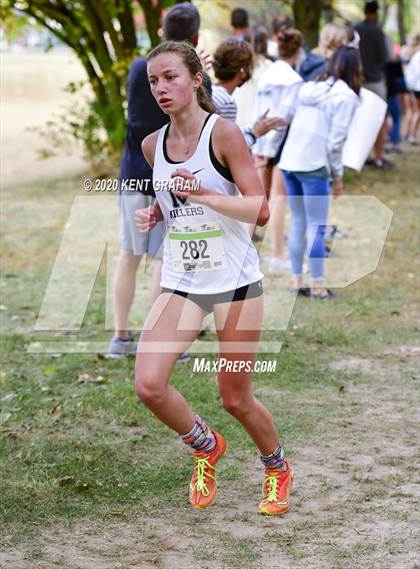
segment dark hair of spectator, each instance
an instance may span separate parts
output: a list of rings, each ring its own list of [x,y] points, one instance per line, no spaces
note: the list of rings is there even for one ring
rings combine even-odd
[[[288,58],[294,56],[303,45],[303,37],[300,31],[296,29],[292,28],[288,28],[281,31],[278,35],[278,40],[279,56]]]
[[[328,76],[332,77],[336,80],[341,79],[359,96],[362,79],[362,70],[359,52],[356,49],[345,46],[337,49],[331,57],[328,63],[328,68],[327,72]]]
[[[348,38],[348,42],[351,42],[355,40],[355,28],[350,25],[346,25],[344,26],[346,29]]]
[[[252,46],[255,55],[262,55],[267,56],[267,52],[268,34],[267,29],[262,25],[254,25],[250,30],[250,42]]]
[[[293,20],[289,17],[287,16],[281,15],[275,17],[272,22],[272,33],[277,35],[282,31],[289,28],[292,28],[293,24]]]
[[[200,26],[200,16],[196,7],[188,2],[183,2],[172,7],[167,13],[163,23],[163,29],[166,40],[171,41],[187,41],[192,42],[194,37],[198,35]]]
[[[375,0],[370,0],[365,3],[365,8],[364,10],[365,14],[374,14],[378,12],[379,8],[378,2]]]
[[[219,45],[214,55],[214,61],[213,65],[216,78],[220,80],[230,80],[234,78],[236,74],[241,68],[248,67],[252,67],[253,61],[253,56],[251,48],[248,42],[244,41],[240,41],[233,39],[229,39]]]
[[[185,42],[171,41],[166,41],[155,48],[148,54],[146,59],[148,63],[155,57],[163,53],[174,53],[180,56],[184,64],[190,72],[191,77],[194,77],[198,73],[204,74],[203,67],[194,47],[189,43]],[[197,91],[197,98],[199,106],[206,111],[210,113],[215,113],[215,108],[205,87],[202,84]]]
[[[231,16],[231,26],[235,29],[248,27],[249,23],[248,13],[245,9],[241,8],[236,8],[232,11]]]

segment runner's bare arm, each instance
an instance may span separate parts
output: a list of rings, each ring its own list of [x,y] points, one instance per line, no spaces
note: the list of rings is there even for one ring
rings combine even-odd
[[[159,131],[155,131],[149,135],[144,138],[142,142],[141,147],[143,154],[150,167],[153,168],[154,164],[154,160],[155,152]]]
[[[156,200],[153,205],[143,210],[136,210],[135,219],[139,229],[142,232],[152,228],[156,225],[156,223],[163,220],[163,215],[158,202]],[[143,139],[143,141],[141,146],[143,154],[150,167],[153,168],[155,151],[157,141],[159,133],[159,131],[155,131]],[[145,221],[143,218],[147,211],[147,217],[150,222],[150,226],[146,228],[144,225]],[[140,227],[139,223],[143,223],[142,227]]]

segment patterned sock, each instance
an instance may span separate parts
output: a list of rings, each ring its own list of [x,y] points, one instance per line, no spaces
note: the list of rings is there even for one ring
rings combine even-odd
[[[192,430],[188,433],[184,435],[181,435],[182,440],[196,451],[203,452],[211,452],[216,446],[216,440],[214,435],[211,430],[200,416],[195,415],[195,424]]]
[[[284,453],[283,449],[280,444],[273,453],[268,455],[260,455],[261,460],[266,468],[280,468],[280,470],[285,471],[287,470],[287,464],[284,458]]]

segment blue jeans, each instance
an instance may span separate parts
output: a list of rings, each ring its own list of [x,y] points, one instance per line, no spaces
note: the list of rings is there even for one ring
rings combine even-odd
[[[389,139],[395,144],[399,144],[401,140],[400,129],[400,107],[398,95],[393,95],[388,97],[388,102],[389,110],[392,120],[392,126],[389,133]]]
[[[301,277],[303,273],[303,263],[305,248],[308,258],[309,270],[312,280],[319,281],[324,280],[325,250],[325,227],[327,223],[330,198],[329,180],[325,178],[314,178],[286,171],[284,175],[289,205],[291,212],[291,226],[288,238],[288,244],[293,276]]]

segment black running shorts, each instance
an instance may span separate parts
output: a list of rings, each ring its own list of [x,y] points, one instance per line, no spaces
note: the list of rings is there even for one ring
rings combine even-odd
[[[230,302],[241,301],[261,296],[263,293],[262,281],[258,281],[251,284],[243,286],[237,289],[221,293],[211,294],[195,294],[167,288],[161,288],[161,293],[169,293],[181,296],[192,301],[205,311],[209,313],[213,312],[214,305]]]

